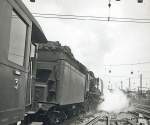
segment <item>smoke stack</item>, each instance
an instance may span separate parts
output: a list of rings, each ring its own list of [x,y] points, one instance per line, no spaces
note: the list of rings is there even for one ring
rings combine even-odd
[[[101,93],[103,96],[103,90],[104,88],[103,81],[104,80],[100,79],[101,83]]]

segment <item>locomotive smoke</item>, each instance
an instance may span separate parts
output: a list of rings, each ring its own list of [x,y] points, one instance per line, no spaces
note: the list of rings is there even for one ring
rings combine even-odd
[[[106,91],[104,93],[104,102],[98,106],[98,110],[103,110],[111,113],[115,113],[126,112],[132,109],[130,106],[130,101],[125,94],[121,91],[117,89],[117,90],[112,91],[114,92]]]

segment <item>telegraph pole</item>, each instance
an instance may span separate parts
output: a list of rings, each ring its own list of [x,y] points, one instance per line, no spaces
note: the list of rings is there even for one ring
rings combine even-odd
[[[140,90],[142,96],[142,72],[140,75]]]
[[[130,92],[131,86],[131,80],[129,76],[129,86],[128,87]]]
[[[129,77],[129,92],[131,89],[131,77]],[[133,75],[133,71],[131,71],[131,75]]]
[[[121,81],[121,90],[123,90],[123,81]]]

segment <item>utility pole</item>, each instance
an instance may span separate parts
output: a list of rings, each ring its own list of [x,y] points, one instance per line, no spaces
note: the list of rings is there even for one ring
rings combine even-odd
[[[104,80],[100,79],[101,83],[101,94],[103,95],[104,86],[103,81]]]
[[[140,75],[140,90],[142,96],[142,72]]]
[[[131,77],[129,77],[129,92],[131,89]],[[132,74],[130,75],[133,75],[133,71],[129,72]]]
[[[121,81],[121,90],[123,90],[123,81]]]
[[[129,76],[129,86],[128,87],[130,92],[131,86],[131,80]]]

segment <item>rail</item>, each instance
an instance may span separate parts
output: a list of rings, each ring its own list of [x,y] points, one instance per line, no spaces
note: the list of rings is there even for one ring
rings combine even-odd
[[[101,120],[106,122],[106,125],[112,125],[111,122],[114,122],[115,124],[116,125],[120,125],[119,121],[120,122],[122,122],[132,125],[137,125],[136,122],[130,119],[120,119],[122,120],[116,119],[111,119],[108,115],[107,117],[106,115],[104,120],[104,115],[102,118],[102,116],[98,116],[96,117],[84,125],[93,125],[97,123],[97,122]]]
[[[118,114],[114,113],[101,112],[99,113],[93,114],[93,115],[89,117],[85,117],[82,119],[78,121],[79,120],[75,121],[70,121],[77,124],[74,125],[96,125],[100,124],[111,125],[120,125],[124,124],[133,125],[137,125],[137,122],[140,123],[142,122],[137,120],[139,120],[139,118],[141,118],[143,123],[143,121],[146,122],[146,120],[149,120],[145,118],[144,120],[143,117],[140,117],[137,115],[140,113],[130,112],[123,112]],[[140,105],[135,105],[138,106],[142,106]],[[67,124],[62,124],[65,125]],[[148,106],[147,108],[149,108]]]
[[[135,104],[134,104],[136,112],[141,113],[144,117],[149,118],[150,118],[150,106],[149,105]]]
[[[92,125],[96,124],[99,120],[104,120],[104,116],[106,119],[106,114],[100,114],[85,124],[86,125]]]
[[[101,120],[101,117],[99,116],[97,116],[97,117],[93,119],[84,125],[92,125],[98,122],[100,118]]]

